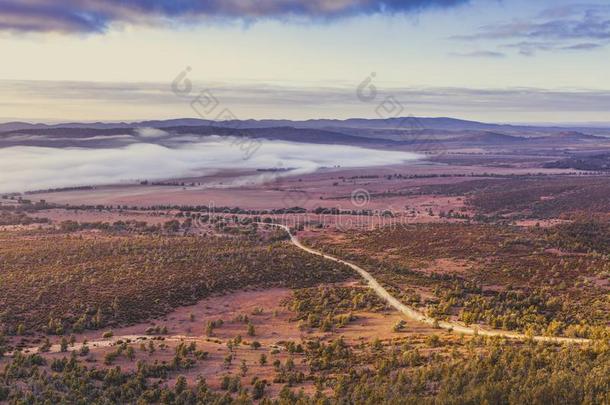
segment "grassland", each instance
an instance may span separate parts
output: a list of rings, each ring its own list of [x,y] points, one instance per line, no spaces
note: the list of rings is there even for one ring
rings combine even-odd
[[[421,224],[383,228],[367,232],[353,233],[341,238],[312,238],[307,243],[316,247],[357,262],[369,269],[398,296],[408,303],[418,305],[430,315],[442,319],[456,319],[468,324],[486,324],[492,327],[538,334],[596,337],[607,336],[610,323],[610,304],[607,299],[610,288],[610,265],[608,243],[602,231],[607,225],[596,222],[578,222],[547,229],[525,228],[503,225],[469,224]]]
[[[282,242],[270,243],[237,236],[225,237],[191,237],[142,235],[118,236],[101,232],[85,233],[41,232],[12,232],[0,233],[0,292],[0,326],[6,334],[37,332],[60,334],[136,322],[163,315],[177,307],[192,304],[215,293],[221,293],[249,286],[277,286],[300,287],[343,280],[351,274],[348,270],[297,250]]]
[[[512,218],[526,218],[541,219],[578,216],[583,214],[598,213],[602,214],[610,211],[610,183],[607,176],[542,176],[512,177],[508,176],[503,179],[489,179],[465,181],[453,184],[425,186],[418,190],[423,193],[431,193],[443,195],[458,195],[467,197],[469,205],[481,215],[488,216],[506,216]]]

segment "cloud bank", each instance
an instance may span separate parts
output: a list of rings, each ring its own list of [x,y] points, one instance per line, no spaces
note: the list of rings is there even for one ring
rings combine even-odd
[[[504,53],[492,51],[475,51],[471,52],[467,52],[463,53],[455,52],[451,54],[451,55],[459,57],[476,58],[502,58],[506,56]]]
[[[500,45],[503,49],[516,48],[521,55],[531,56],[541,51],[589,51],[604,47],[610,42],[610,5],[604,4],[575,4],[571,5],[556,7],[545,10],[538,15],[526,20],[516,20],[483,26],[475,33],[466,35],[454,36],[453,39],[468,41],[478,40],[495,41],[509,41]]]
[[[164,118],[182,118],[195,115],[189,103],[173,94],[166,83],[114,83],[7,81],[0,80],[0,105],[3,105],[2,113],[25,120],[47,118],[36,116],[18,116],[23,112],[22,104],[30,106],[26,112],[31,115],[35,111],[43,111],[55,120],[128,120]],[[482,120],[495,120],[524,122],[523,114],[538,113],[545,122],[557,121],[556,113],[562,113],[561,118],[570,121],[609,120],[610,89],[563,88],[553,89],[527,87],[478,89],[458,87],[388,87],[383,90],[405,106],[405,113],[421,116],[462,116]],[[219,84],[209,89],[222,105],[227,106],[240,118],[293,118],[297,119],[326,118],[374,117],[374,107],[357,99],[354,90],[357,84],[350,86],[293,87],[268,84]],[[87,106],[87,117],[83,119],[82,106]],[[197,88],[209,88],[205,83],[196,83]],[[136,111],[142,111],[142,115],[136,115]]]
[[[160,23],[194,23],[216,19],[241,19],[250,21],[260,19],[319,19],[326,20],[358,15],[407,13],[431,7],[450,7],[465,3],[470,0],[281,0],[129,0],[37,0],[33,1],[13,0],[0,0],[0,29],[5,30],[19,31],[79,33],[104,32],[114,23],[143,24]]]
[[[167,132],[157,128],[143,127],[145,128],[137,128],[136,131],[138,135],[142,138],[159,138],[167,136],[168,134]]]
[[[310,173],[322,167],[340,166],[345,167],[359,167],[394,164],[417,159],[417,155],[411,153],[374,150],[343,145],[317,145],[272,141],[266,141],[246,160],[242,147],[236,146],[231,138],[210,137],[207,142],[191,143],[178,148],[172,148],[146,143],[140,143],[121,148],[102,149],[20,147],[0,148],[0,192],[21,192],[31,190],[88,185],[114,184],[125,181],[164,179],[206,175],[212,174],[224,169],[256,169],[283,168],[281,175],[288,175]],[[272,175],[267,174],[248,181],[264,181]]]

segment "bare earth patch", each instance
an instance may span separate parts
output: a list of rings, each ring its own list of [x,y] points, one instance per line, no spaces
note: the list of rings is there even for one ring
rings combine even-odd
[[[135,370],[137,361],[142,360],[151,363],[156,361],[171,364],[176,346],[183,342],[187,344],[195,342],[198,349],[208,353],[207,358],[197,362],[193,368],[175,373],[167,382],[171,387],[179,375],[184,375],[190,383],[195,383],[198,377],[205,377],[211,389],[219,389],[223,375],[241,375],[243,383],[248,387],[253,376],[272,382],[275,375],[273,362],[278,359],[283,365],[289,357],[295,361],[296,369],[308,373],[303,354],[289,354],[283,342],[290,341],[299,343],[306,339],[319,338],[325,341],[343,337],[348,344],[369,343],[376,339],[391,340],[410,336],[418,339],[435,331],[429,326],[406,320],[404,331],[400,332],[393,331],[393,326],[403,319],[397,312],[354,312],[356,319],[344,327],[325,333],[316,330],[300,330],[294,314],[281,303],[292,295],[292,290],[284,288],[271,289],[240,291],[203,300],[192,306],[182,307],[157,320],[112,330],[113,338],[102,338],[107,330],[91,331],[75,335],[76,345],[68,347],[68,351],[79,350],[85,340],[90,350],[89,365],[101,368],[119,366],[125,371]],[[130,360],[124,356],[118,356],[111,365],[104,363],[104,356],[116,350],[116,341],[127,341],[134,348],[135,358]],[[215,321],[223,319],[223,325],[215,328],[211,336],[206,336],[205,327],[208,321]],[[58,347],[53,345],[51,352],[42,355],[50,359],[66,357],[67,353],[58,353]],[[255,328],[255,336],[248,336],[248,326],[240,319],[246,315]],[[167,328],[167,334],[147,335],[147,329],[156,327]],[[242,336],[242,343],[230,351],[226,342]],[[310,393],[314,392],[313,382],[308,380],[298,386]],[[267,388],[272,397],[278,393],[283,384],[277,383]],[[152,354],[141,349],[142,344],[147,348],[152,340],[155,350]],[[48,336],[52,344],[58,345],[61,339],[56,336]],[[268,357],[266,365],[260,364],[261,353]],[[262,346],[256,350],[249,345],[255,340]],[[244,374],[241,369],[242,360],[246,363],[247,370]],[[234,357],[229,365],[225,360],[231,353]],[[354,285],[354,281],[341,284],[347,286]],[[31,342],[43,340],[27,338]],[[9,359],[0,360],[0,366]],[[13,338],[13,343],[17,343],[17,338]]]

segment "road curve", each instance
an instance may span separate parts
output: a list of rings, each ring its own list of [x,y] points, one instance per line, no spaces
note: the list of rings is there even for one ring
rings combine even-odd
[[[393,296],[368,272],[359,266],[349,262],[321,252],[303,245],[287,226],[279,224],[268,224],[259,222],[258,224],[278,227],[286,231],[290,237],[291,242],[297,247],[311,254],[319,256],[332,261],[346,265],[355,271],[366,280],[370,288],[381,298],[407,318],[433,326],[461,334],[469,335],[490,336],[502,337],[510,339],[521,340],[531,339],[535,341],[558,343],[562,343],[579,344],[590,343],[591,339],[562,337],[534,336],[530,336],[520,333],[491,329],[482,329],[465,326],[454,322],[438,321],[409,306],[405,305]]]

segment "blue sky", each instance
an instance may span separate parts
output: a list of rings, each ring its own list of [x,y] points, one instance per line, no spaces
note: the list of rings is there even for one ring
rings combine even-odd
[[[100,1],[0,0],[0,120],[71,121],[160,119],[195,116],[190,103],[199,92],[206,91],[239,118],[322,118],[375,117],[375,105],[357,99],[355,91],[359,84],[374,71],[374,84],[382,96],[393,96],[404,106],[405,115],[446,116],[497,122],[610,122],[610,51],[610,5],[599,2],[556,1],[436,0],[377,1],[369,0],[258,0]],[[187,67],[194,91],[186,97],[173,94],[170,84]]]

